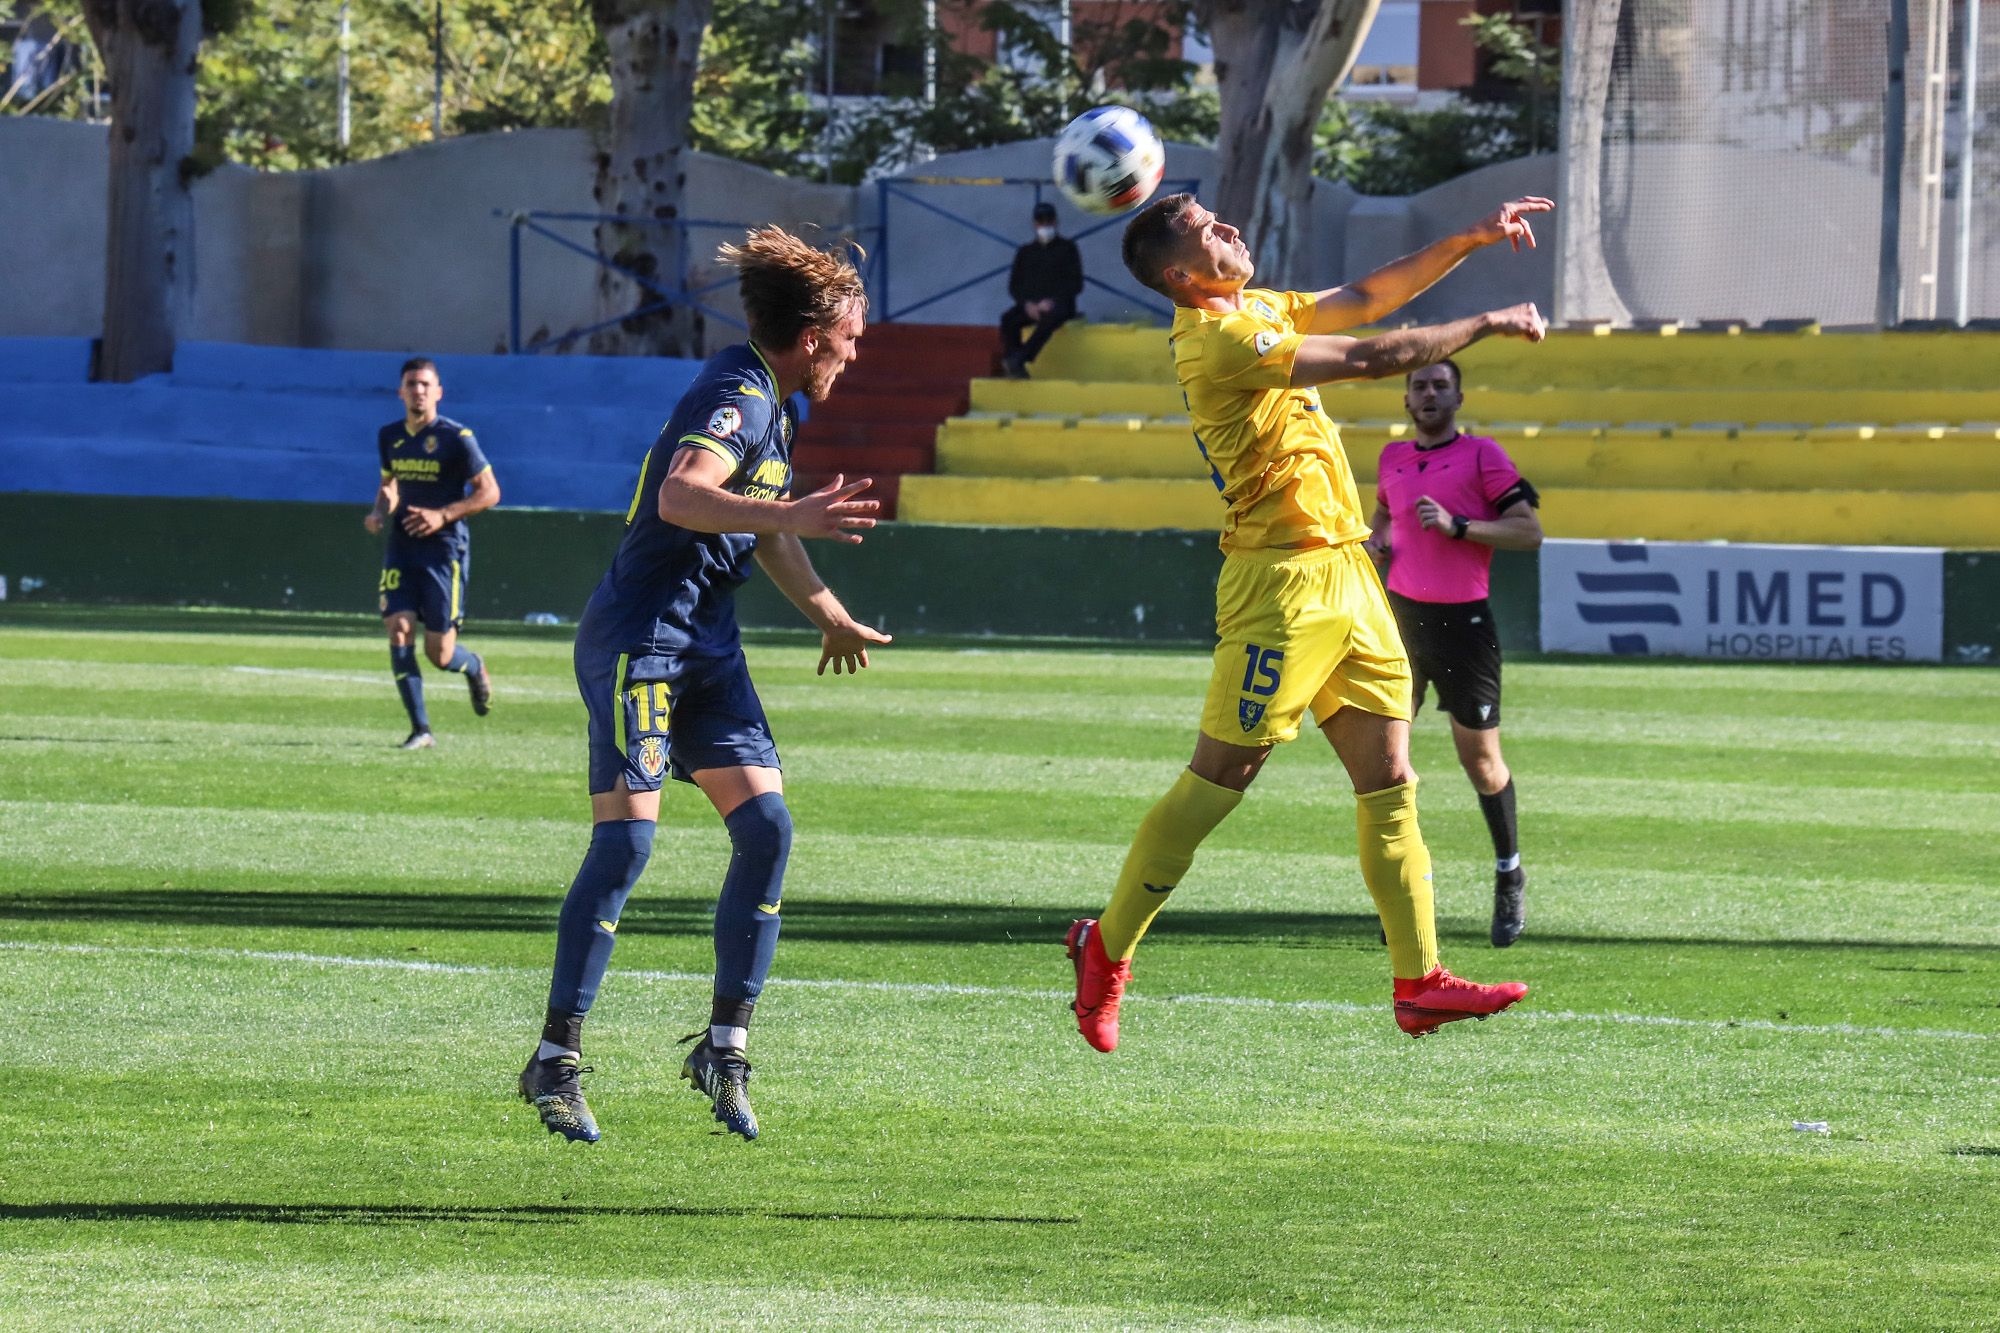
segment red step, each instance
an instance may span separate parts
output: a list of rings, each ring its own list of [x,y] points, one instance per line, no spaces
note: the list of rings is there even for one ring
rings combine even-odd
[[[826,473],[843,472],[851,477],[858,474],[875,475],[884,473],[929,472],[934,468],[935,456],[933,448],[890,444],[872,444],[829,447],[800,447],[793,455],[795,468]]]
[[[882,502],[881,518],[894,519],[901,480],[900,474],[887,473],[872,476],[872,485],[862,494]],[[832,480],[834,472],[800,472],[794,473],[793,496],[802,496],[820,488]],[[847,474],[847,480],[854,480],[853,474]]]
[[[851,446],[893,445],[934,451],[937,427],[927,423],[874,423],[862,420],[831,421],[816,416],[802,428],[797,446],[800,451]]]
[[[969,410],[969,381],[998,372],[1000,347],[997,327],[889,323],[871,325],[861,345],[861,356],[840,378],[826,402],[814,405],[797,443],[794,494],[817,488],[836,473],[873,477],[873,494],[883,501],[883,517],[894,518],[901,474],[934,471],[936,431],[945,419]]]
[[[824,403],[813,405],[811,419],[858,420],[889,422],[938,423],[951,416],[966,411],[969,405],[969,381],[939,389],[934,383],[930,391],[921,393],[873,392],[837,383],[833,393]]]

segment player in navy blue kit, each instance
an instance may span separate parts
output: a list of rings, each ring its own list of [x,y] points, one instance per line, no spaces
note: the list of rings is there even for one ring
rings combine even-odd
[[[419,356],[403,363],[398,394],[405,406],[404,420],[382,427],[377,437],[381,479],[375,503],[363,521],[369,533],[388,532],[378,603],[389,636],[392,670],[412,728],[401,749],[426,749],[434,746],[414,644],[416,621],[423,622],[425,654],[434,666],[467,676],[474,713],[484,716],[491,710],[491,679],[482,658],[456,643],[470,563],[466,518],[496,505],[501,497],[498,483],[471,430],[437,414],[442,388],[434,361]]]
[[[867,296],[852,263],[769,226],[718,252],[736,270],[751,338],[710,358],[644,460],[621,546],[582,616],[573,660],[588,713],[589,787],[594,825],[591,844],[560,912],[553,978],[541,1041],[520,1077],[520,1090],[552,1133],[594,1142],[601,1134],[580,1090],[582,1025],[608,966],[621,909],[650,856],[666,776],[697,785],[724,821],[733,849],[714,917],[715,977],[710,1021],[681,1070],[727,1130],[754,1140],[759,1128],[747,1095],[746,1033],[778,940],[782,881],[792,837],[777,752],[740,645],[733,598],[754,560],[823,635],[819,672],[856,673],[890,637],[855,621],[811,569],[802,536],[858,543],[880,505],[853,498],[869,481],[835,482],[803,498],[789,499],[796,392],[821,401],[855,352],[864,328]]]

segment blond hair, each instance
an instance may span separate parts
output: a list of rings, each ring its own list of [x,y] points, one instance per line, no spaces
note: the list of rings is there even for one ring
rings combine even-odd
[[[830,328],[856,302],[864,312],[868,303],[863,280],[851,261],[832,251],[818,249],[776,225],[750,230],[742,244],[725,244],[718,249],[718,260],[739,270],[739,293],[753,340],[773,352],[791,349],[808,327]],[[860,247],[849,243],[855,253],[862,254]]]

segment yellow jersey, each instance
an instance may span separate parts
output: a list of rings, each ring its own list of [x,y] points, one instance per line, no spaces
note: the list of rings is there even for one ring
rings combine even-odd
[[[1183,389],[1197,443],[1228,509],[1220,535],[1223,551],[1330,546],[1364,540],[1369,533],[1337,427],[1327,417],[1317,387],[1290,388],[1293,363],[1315,304],[1310,294],[1246,288],[1240,309],[1222,313],[1177,306],[1170,335],[1177,379]]]

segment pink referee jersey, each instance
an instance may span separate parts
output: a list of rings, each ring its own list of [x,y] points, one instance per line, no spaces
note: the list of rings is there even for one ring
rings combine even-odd
[[[1478,521],[1499,518],[1503,498],[1509,507],[1523,495],[1507,496],[1523,483],[1519,472],[1503,448],[1491,438],[1460,435],[1443,444],[1425,448],[1412,441],[1394,441],[1384,447],[1378,467],[1377,498],[1391,516],[1389,590],[1412,600],[1437,603],[1473,602],[1488,596],[1491,546],[1449,536],[1448,531],[1422,529],[1416,515],[1417,502],[1427,495],[1450,513]]]

